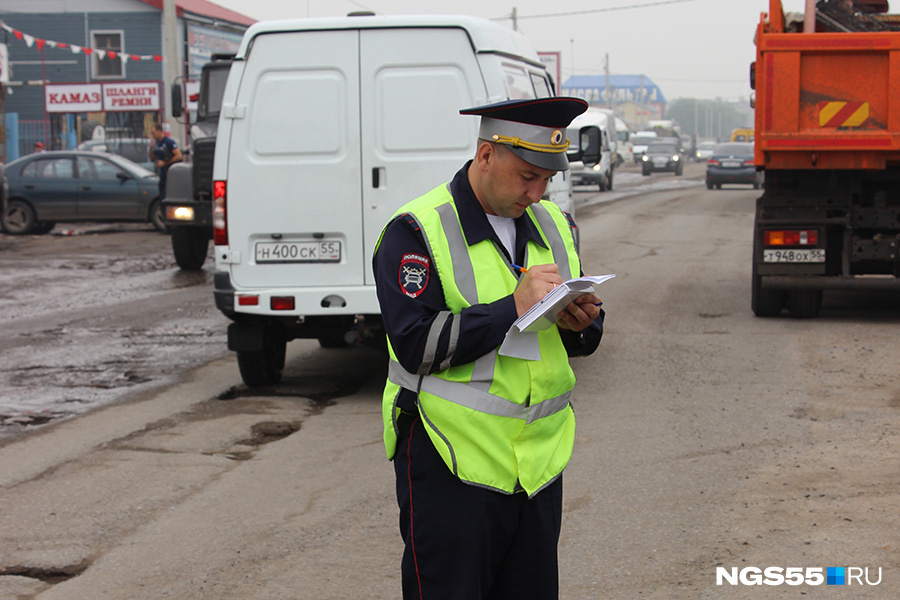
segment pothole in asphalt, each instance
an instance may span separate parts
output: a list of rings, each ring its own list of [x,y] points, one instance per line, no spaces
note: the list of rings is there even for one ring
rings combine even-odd
[[[16,576],[39,580],[45,583],[52,584],[64,582],[81,574],[88,568],[88,564],[84,563],[78,563],[80,564],[56,566],[30,566],[20,565],[0,566],[0,577],[5,576]]]

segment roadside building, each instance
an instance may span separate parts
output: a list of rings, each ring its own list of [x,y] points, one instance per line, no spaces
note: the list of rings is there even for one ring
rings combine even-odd
[[[171,81],[165,81],[163,66],[164,41],[162,0],[69,0],[64,3],[45,3],[28,0],[5,0],[0,19],[0,43],[6,46],[5,80],[0,105],[3,109],[6,145],[0,144],[0,161],[9,161],[32,149],[39,140],[49,150],[73,148],[82,141],[99,138],[147,138],[154,122],[166,122],[169,111],[167,96]],[[190,82],[214,53],[236,52],[244,31],[255,20],[205,0],[176,0],[177,65],[183,82]]]

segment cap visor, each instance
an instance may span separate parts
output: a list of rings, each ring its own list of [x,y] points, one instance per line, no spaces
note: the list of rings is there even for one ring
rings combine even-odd
[[[566,171],[569,167],[569,163],[565,153],[553,153],[537,152],[523,148],[510,147],[510,145],[504,144],[512,153],[528,163],[541,168],[556,171]]]

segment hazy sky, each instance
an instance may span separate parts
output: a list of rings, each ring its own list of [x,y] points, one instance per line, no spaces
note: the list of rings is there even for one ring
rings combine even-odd
[[[762,11],[768,11],[769,0],[561,0],[554,2],[539,2],[535,0],[457,0],[440,2],[429,0],[213,0],[218,4],[259,20],[304,17],[342,16],[349,12],[367,9],[381,15],[457,13],[491,19],[511,29],[513,6],[519,16],[518,29],[532,41],[538,51],[560,51],[563,82],[571,75],[603,74],[604,55],[608,53],[611,74],[644,74],[660,86],[667,100],[685,97],[736,99],[749,96],[748,69],[755,57],[754,32]],[[803,11],[804,0],[782,0],[786,11]]]

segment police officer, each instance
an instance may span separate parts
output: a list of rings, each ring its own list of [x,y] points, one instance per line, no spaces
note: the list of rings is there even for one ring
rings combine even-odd
[[[505,102],[461,111],[482,117],[476,154],[450,181],[402,207],[383,231],[373,260],[378,296],[388,337],[390,364],[383,400],[384,438],[388,457],[394,461],[404,552],[401,564],[403,598],[546,599],[558,597],[557,551],[562,509],[562,471],[572,454],[575,421],[569,398],[575,382],[568,357],[591,354],[600,342],[604,314],[596,294],[584,294],[559,313],[556,325],[536,334],[541,360],[527,360],[499,354],[498,349],[513,322],[555,286],[582,273],[569,217],[553,204],[540,202],[550,177],[567,167],[565,130],[573,118],[588,108],[584,101],[570,97]]]

